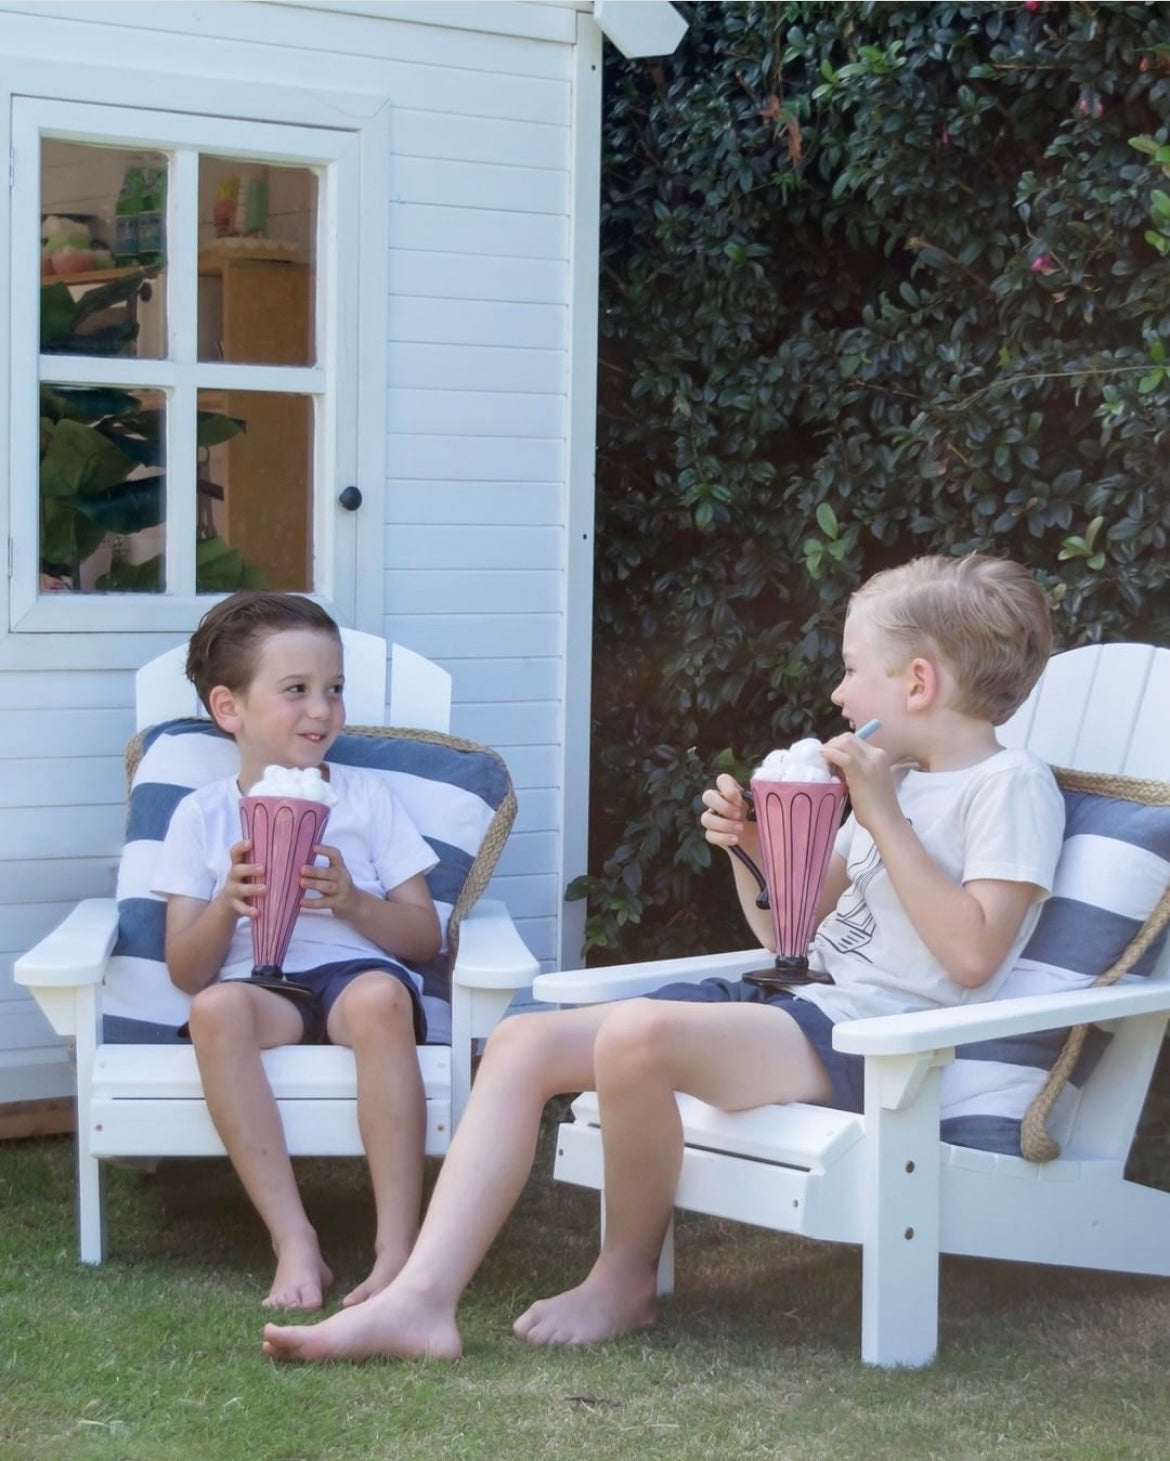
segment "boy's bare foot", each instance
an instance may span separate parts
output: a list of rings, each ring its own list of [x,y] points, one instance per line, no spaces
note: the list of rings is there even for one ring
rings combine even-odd
[[[516,1320],[513,1329],[517,1337],[529,1343],[549,1345],[583,1345],[599,1342],[655,1323],[658,1318],[653,1273],[648,1284],[631,1283],[628,1272],[618,1275],[599,1274],[596,1269],[580,1285],[548,1299],[538,1301]]]
[[[322,1307],[325,1291],[334,1279],[332,1273],[322,1258],[315,1237],[311,1235],[303,1239],[285,1241],[279,1250],[277,1269],[270,1291],[262,1302],[262,1307],[271,1308],[314,1310]]]
[[[342,1310],[317,1324],[305,1326],[264,1325],[263,1351],[268,1357],[278,1360],[308,1362],[362,1359],[378,1355],[412,1358],[430,1357],[454,1360],[462,1357],[462,1342],[451,1311],[436,1308],[426,1296],[391,1286],[361,1303]]]
[[[389,1286],[404,1265],[409,1249],[398,1251],[377,1253],[373,1268],[365,1280],[344,1296],[342,1301],[343,1307],[351,1307],[366,1301]]]

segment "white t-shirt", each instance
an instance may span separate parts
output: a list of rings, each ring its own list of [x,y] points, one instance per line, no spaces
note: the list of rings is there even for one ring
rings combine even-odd
[[[330,785],[339,799],[330,814],[322,841],[339,851],[356,887],[380,898],[416,874],[430,870],[438,859],[382,778],[359,768],[330,764]],[[224,885],[230,865],[229,848],[242,839],[239,786],[233,776],[189,793],[176,807],[168,828],[152,890],[159,895],[180,895],[210,901]],[[385,960],[391,956],[330,911],[301,910],[282,969],[290,974],[333,962],[370,956]],[[251,925],[247,918],[239,918],[220,978],[247,978],[253,967]]]
[[[803,986],[793,992],[819,1005],[834,1021],[991,1000],[1034,929],[1043,899],[1050,891],[1064,830],[1064,803],[1049,766],[1027,750],[1001,750],[973,766],[954,771],[929,773],[907,768],[898,773],[897,801],[927,853],[957,886],[980,878],[1033,884],[1042,891],[1028,911],[1013,945],[997,973],[981,987],[967,990],[956,983],[920,939],[894,889],[871,836],[850,815],[838,835],[835,850],[846,859],[851,884],[817,931],[810,952],[810,965],[832,974],[835,984]]]

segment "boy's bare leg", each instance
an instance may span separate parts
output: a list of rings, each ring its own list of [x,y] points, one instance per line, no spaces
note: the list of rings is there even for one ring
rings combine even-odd
[[[370,1173],[376,1212],[375,1261],[369,1276],[343,1298],[346,1306],[362,1302],[386,1287],[401,1269],[417,1237],[421,1199],[425,1132],[425,1094],[417,1057],[411,994],[399,980],[382,971],[367,971],[347,986],[334,1004],[326,1028],[331,1042],[353,1048],[357,1074],[357,1118]]]
[[[532,1167],[543,1107],[552,1094],[593,1087],[593,1045],[608,1007],[598,1006],[568,1011],[515,1016],[503,1021],[490,1038],[465,1110],[443,1164],[415,1247],[397,1278],[380,1293],[313,1326],[265,1326],[264,1351],[273,1358],[312,1361],[362,1358],[376,1354],[458,1358],[463,1350],[455,1316],[459,1298],[520,1195]]]
[[[683,1148],[682,1130],[674,1092],[686,1092],[722,1109],[737,1110],[768,1103],[828,1097],[829,1084],[825,1069],[797,1025],[782,1010],[762,1005],[706,1005],[681,1002],[634,1000],[614,1006],[595,1043],[594,1060],[604,1151],[606,1223],[602,1250],[582,1284],[530,1307],[513,1326],[518,1337],[537,1344],[586,1344],[653,1323],[656,1316],[656,1269],[677,1186]]]
[[[276,1273],[264,1307],[318,1309],[333,1276],[321,1257],[316,1233],[310,1224],[297,1189],[277,1106],[260,1059],[261,1049],[300,1043],[304,1028],[299,1010],[283,996],[236,981],[224,981],[204,989],[192,1003],[189,1024],[209,1113],[247,1193],[270,1234],[277,1259]]]

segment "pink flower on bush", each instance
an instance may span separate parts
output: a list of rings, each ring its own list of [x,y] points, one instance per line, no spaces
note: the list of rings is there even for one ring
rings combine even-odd
[[[1041,253],[1032,260],[1030,266],[1030,271],[1034,274],[1046,274],[1052,272],[1054,267],[1051,257],[1045,253]]]

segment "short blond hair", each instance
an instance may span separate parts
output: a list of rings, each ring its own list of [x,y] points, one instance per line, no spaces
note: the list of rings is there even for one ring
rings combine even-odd
[[[957,709],[1000,726],[1023,703],[1045,666],[1052,650],[1051,622],[1046,597],[1032,576],[1021,564],[979,553],[962,557],[924,556],[872,576],[850,599],[849,612],[863,606],[872,623],[891,640],[900,664],[919,654],[937,653],[955,675],[959,697]]]

